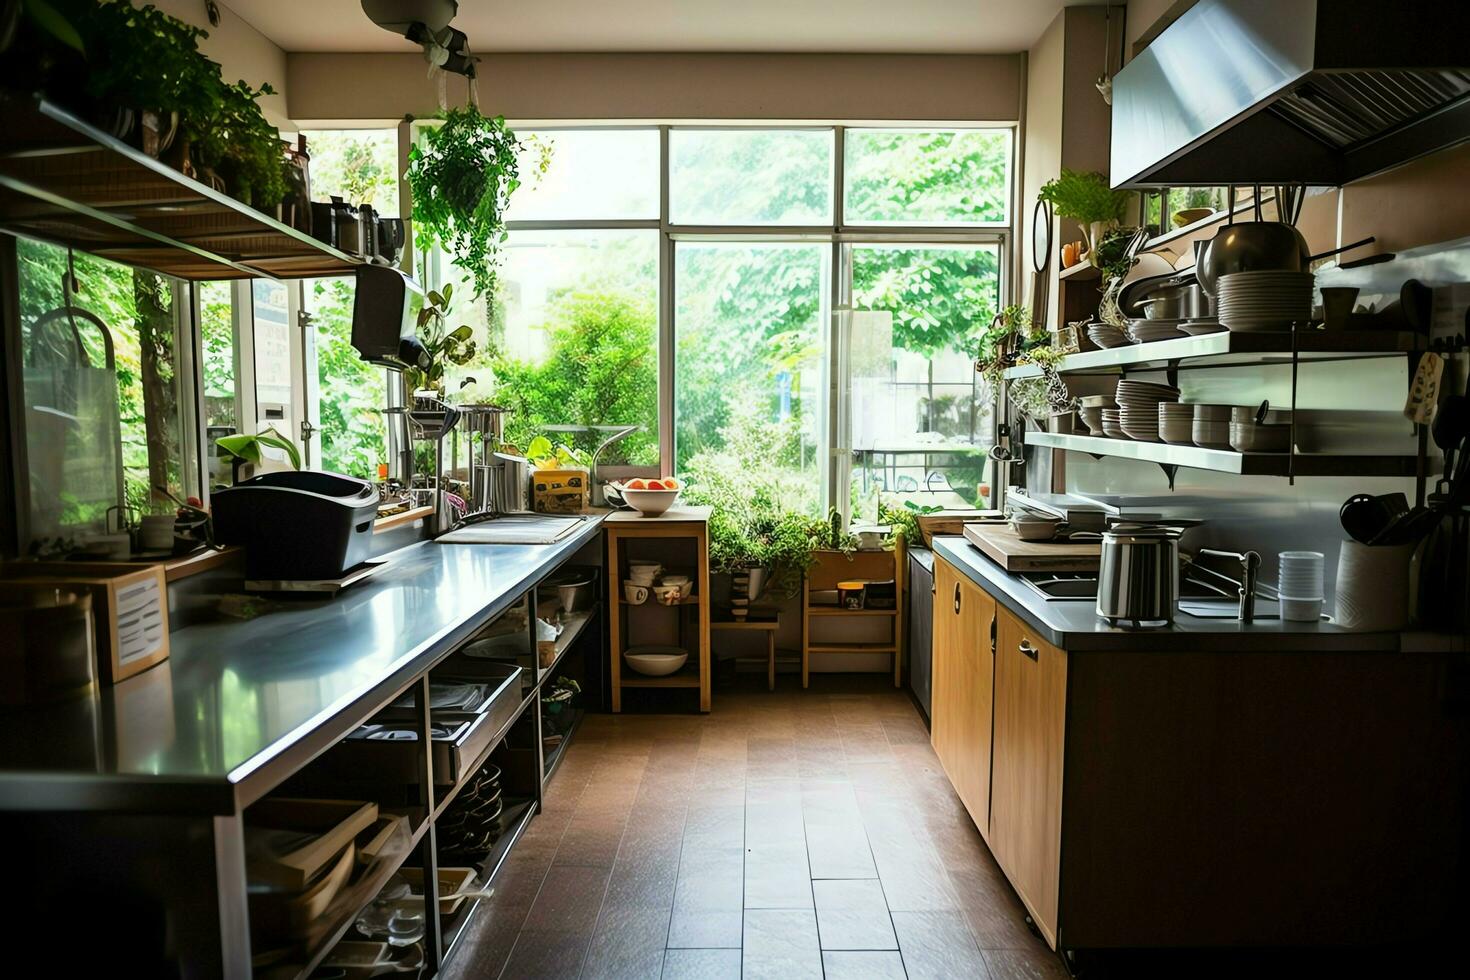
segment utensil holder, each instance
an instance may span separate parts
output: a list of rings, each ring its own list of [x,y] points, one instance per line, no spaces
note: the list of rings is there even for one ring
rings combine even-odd
[[[1337,572],[1334,622],[1345,629],[1369,632],[1401,629],[1407,624],[1409,616],[1410,560],[1416,545],[1386,546],[1368,546],[1356,541],[1346,541],[1342,544]]]

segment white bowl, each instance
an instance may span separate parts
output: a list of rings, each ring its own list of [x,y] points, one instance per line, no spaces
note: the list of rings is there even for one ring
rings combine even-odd
[[[654,517],[664,514],[678,499],[683,490],[637,490],[619,486],[617,488],[628,505],[646,517]]]
[[[625,662],[635,672],[648,676],[665,676],[676,672],[684,666],[688,658],[688,652],[679,646],[643,645],[630,648],[624,655]]]

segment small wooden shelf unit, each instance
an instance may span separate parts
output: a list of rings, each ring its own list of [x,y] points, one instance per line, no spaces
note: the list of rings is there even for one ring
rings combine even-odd
[[[886,653],[893,655],[893,676],[895,688],[902,684],[904,579],[906,568],[906,546],[902,535],[895,535],[893,549],[880,551],[856,551],[850,554],[838,551],[819,551],[814,553],[815,561],[804,578],[802,597],[802,687],[809,687],[810,659],[812,654],[839,655]],[[811,593],[836,589],[839,582],[852,580],[884,581],[893,579],[895,590],[895,608],[891,610],[847,610],[832,606],[811,604]],[[887,619],[892,623],[889,639],[845,642],[812,641],[813,620],[829,618]]]
[[[674,507],[658,517],[645,517],[633,511],[618,511],[605,518],[609,607],[611,709],[616,713],[621,711],[623,688],[697,688],[701,713],[709,713],[711,702],[710,632],[711,628],[708,556],[708,507]],[[625,671],[621,656],[631,646],[639,645],[624,637],[633,626],[630,603],[623,596],[629,541],[691,539],[694,543],[694,594],[673,606],[662,606],[651,596],[645,605],[667,610],[669,616],[685,618],[687,609],[695,610],[690,660],[680,671],[664,677],[649,677]],[[689,635],[680,622],[681,635]]]

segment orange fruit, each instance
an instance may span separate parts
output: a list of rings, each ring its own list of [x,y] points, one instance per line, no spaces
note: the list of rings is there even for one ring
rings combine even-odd
[[[626,489],[639,490],[648,489],[648,482],[641,478],[634,478],[625,485]]]

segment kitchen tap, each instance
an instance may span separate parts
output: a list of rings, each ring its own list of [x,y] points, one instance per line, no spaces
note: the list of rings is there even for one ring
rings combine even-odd
[[[1242,570],[1241,580],[1238,584],[1228,576],[1205,568],[1201,570],[1239,585],[1238,621],[1249,624],[1254,620],[1255,594],[1261,559],[1260,553],[1253,551],[1248,551],[1243,553],[1201,548],[1197,553],[1198,556],[1210,556],[1235,559],[1240,562]]]

